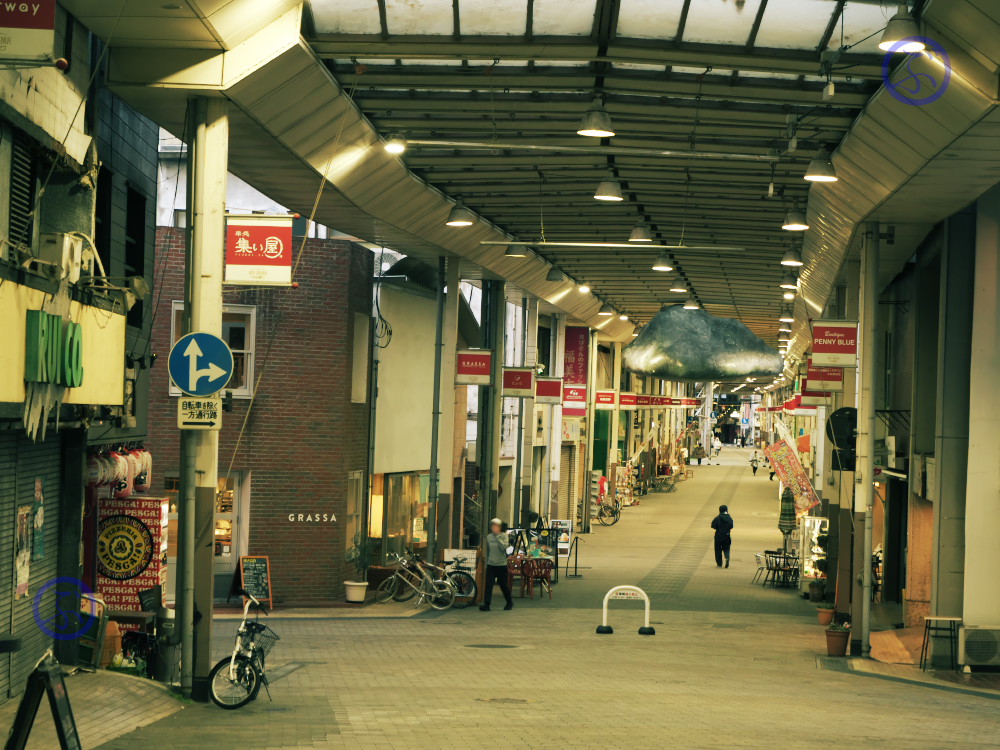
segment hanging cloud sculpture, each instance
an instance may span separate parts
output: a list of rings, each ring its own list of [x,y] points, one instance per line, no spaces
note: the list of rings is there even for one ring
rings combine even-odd
[[[712,316],[702,310],[685,310],[681,304],[663,307],[641,331],[638,337],[623,350],[624,365],[630,372],[675,381],[733,381],[753,377],[766,377],[779,375],[784,367],[781,355],[737,320]]]

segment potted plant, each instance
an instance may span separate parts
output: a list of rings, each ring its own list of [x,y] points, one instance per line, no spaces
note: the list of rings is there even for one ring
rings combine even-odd
[[[827,646],[827,651],[829,656],[845,656],[846,654],[851,632],[849,623],[833,623],[825,630]]]
[[[818,619],[819,625],[830,625],[833,621],[835,610],[832,604],[827,603],[823,603],[817,606]]]
[[[345,554],[345,561],[354,565],[357,575],[357,580],[351,581],[344,580],[346,602],[363,603],[365,599],[368,586],[367,575],[370,559],[371,543],[367,536],[359,532],[355,536],[352,545]]]

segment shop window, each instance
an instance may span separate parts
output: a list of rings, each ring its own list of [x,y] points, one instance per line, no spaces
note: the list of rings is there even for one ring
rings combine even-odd
[[[348,478],[347,511],[345,522],[346,544],[349,546],[353,544],[356,537],[362,529],[363,486],[364,472],[360,471],[349,472]]]
[[[220,390],[224,391],[231,390],[235,398],[251,398],[253,389],[254,358],[255,350],[255,326],[256,310],[255,306],[227,304],[223,306],[222,337],[227,343],[232,352],[234,360],[234,373],[228,384]],[[176,342],[183,334],[183,302],[174,300],[172,306],[171,341]],[[171,383],[169,387],[170,396],[181,396],[180,391]]]
[[[364,314],[355,313],[354,318],[352,364],[352,378],[351,399],[352,403],[363,403],[367,401],[369,361],[369,329],[370,317]]]
[[[145,273],[146,233],[146,222],[147,198],[141,193],[130,186],[127,190],[126,204],[125,271],[125,277],[143,277]],[[128,312],[127,317],[127,324],[136,327],[142,327],[144,306],[142,300],[138,300]]]

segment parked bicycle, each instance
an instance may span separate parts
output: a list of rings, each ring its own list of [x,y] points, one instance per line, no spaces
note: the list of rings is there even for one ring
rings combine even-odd
[[[432,570],[436,573],[438,569],[423,563],[414,555],[408,558],[395,553],[398,566],[393,575],[383,581],[377,588],[375,597],[377,602],[384,603],[391,599],[400,602],[407,601],[417,596],[416,606],[426,602],[434,609],[445,610],[453,606],[456,595],[456,586],[449,580],[433,577]]]
[[[605,526],[611,526],[615,524],[620,520],[621,512],[619,508],[609,502],[603,501],[599,507],[596,516],[599,523]]]
[[[476,602],[478,589],[473,569],[465,565],[466,556],[456,555],[451,563],[443,568],[437,568],[443,572],[446,579],[452,583],[456,590],[456,596],[452,607],[459,608],[464,608]]]
[[[272,629],[258,621],[261,610],[268,615],[267,609],[250,593],[241,589],[239,593],[246,599],[241,622],[238,629],[232,654],[215,665],[209,675],[210,692],[213,702],[225,709],[237,709],[256,699],[262,684],[270,697],[265,668],[265,660],[279,637]],[[256,609],[255,619],[248,621],[248,614],[252,604]]]

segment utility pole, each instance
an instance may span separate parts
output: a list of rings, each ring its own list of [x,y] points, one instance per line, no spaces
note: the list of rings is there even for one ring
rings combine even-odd
[[[226,99],[195,97],[188,101],[187,166],[187,208],[189,228],[187,235],[184,312],[184,332],[208,332],[219,337],[222,332],[222,285],[226,219],[225,209],[229,134],[228,105]],[[214,430],[184,430],[182,434],[182,499],[179,509],[180,536],[177,555],[181,588],[179,603],[181,642],[181,684],[183,696],[201,700],[208,700],[208,674],[210,670],[212,609],[213,605],[214,518],[218,478],[218,432]]]
[[[435,338],[434,377],[432,392],[431,456],[429,483],[429,509],[427,523],[427,561],[433,563],[436,559],[438,508],[440,495],[439,438],[441,411],[441,381],[443,346],[443,329],[445,312],[446,258],[439,255],[438,262]],[[454,294],[456,290],[448,289],[448,294]]]

